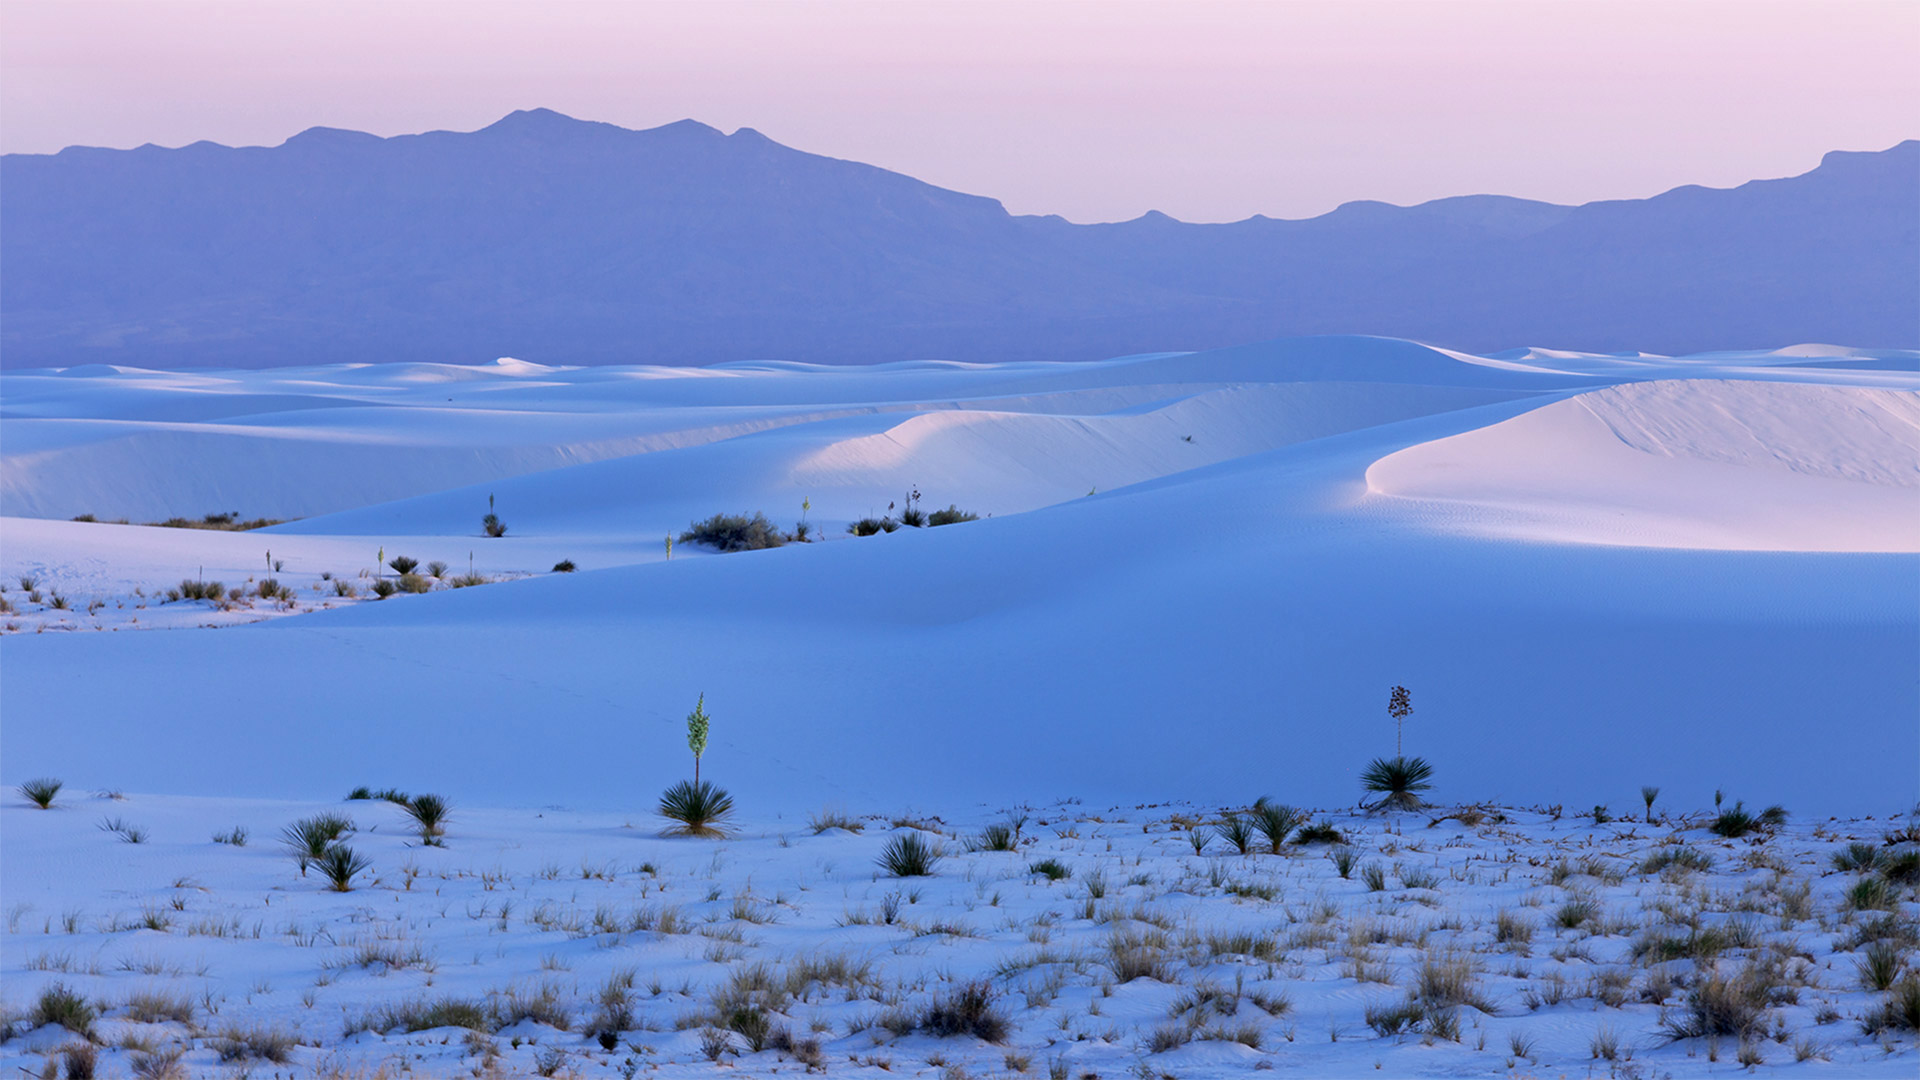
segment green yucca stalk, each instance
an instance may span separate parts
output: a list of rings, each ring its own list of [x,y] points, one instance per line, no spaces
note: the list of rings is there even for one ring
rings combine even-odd
[[[710,717],[704,713],[704,692],[699,697],[695,708],[686,718],[688,745],[695,758],[695,767],[694,782],[696,786],[700,784],[700,763],[707,746],[710,728]]]

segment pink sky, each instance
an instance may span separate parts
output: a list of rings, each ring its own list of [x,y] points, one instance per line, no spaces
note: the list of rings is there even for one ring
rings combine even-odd
[[[1351,198],[1407,202],[1485,191],[1565,202],[1649,195],[1684,182],[1720,186],[1807,171],[1827,149],[1882,149],[1920,131],[1920,3],[1743,0],[1259,3],[785,3],[394,0],[379,3],[6,0],[0,11],[0,151],[50,152],[67,145],[275,144],[311,125],[396,133],[481,127],[513,109],[541,106],[636,128],[692,117],[728,131],[747,125],[796,148],[869,162],[951,188],[998,197],[1015,213],[1059,213],[1078,221],[1127,219],[1153,208],[1193,221],[1317,214]]]

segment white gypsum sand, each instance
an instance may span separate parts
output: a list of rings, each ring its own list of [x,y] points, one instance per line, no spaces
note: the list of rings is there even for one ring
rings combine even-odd
[[[481,1068],[490,1051],[456,1032],[347,1034],[371,1009],[448,994],[494,1008],[551,980],[572,1030],[508,1025],[489,1036],[505,1075],[548,1066],[617,1075],[625,1059],[705,1071],[696,1018],[735,972],[824,952],[858,953],[884,981],[822,992],[776,1018],[800,1038],[817,1017],[833,1070],[963,1069],[1123,1073],[1137,1061],[1186,1078],[1270,1065],[1308,1075],[1655,1069],[1680,1075],[1740,1068],[1738,1040],[1664,1042],[1650,992],[1671,975],[1670,1016],[1714,969],[1731,976],[1783,949],[1803,1002],[1770,1004],[1763,1067],[1790,1066],[1800,1040],[1853,1072],[1911,1072],[1912,1035],[1860,1030],[1885,995],[1858,989],[1859,923],[1828,860],[1845,840],[1882,841],[1920,797],[1920,561],[1920,356],[1819,346],[1674,358],[1527,350],[1482,358],[1379,338],[1317,338],[1081,364],[726,365],[705,369],[402,365],[179,373],[103,368],[0,373],[0,782],[57,774],[84,786],[49,813],[0,799],[0,868],[18,916],[5,939],[6,1003],[24,1011],[55,981],[111,1006],[100,1030],[117,1033],[146,983],[195,997],[192,1024],[151,1030],[207,1069],[228,1022],[298,1030],[297,1063],[435,1074]],[[1623,816],[1644,783],[1691,812],[1716,792],[1794,812],[1763,844],[1679,834],[1716,857],[1711,871],[1540,883],[1562,858],[1635,866],[1676,827],[1573,820],[1598,803]],[[1199,857],[1167,825],[1177,813],[1206,819],[1259,793],[1323,808],[1390,888],[1340,879],[1324,856]],[[1386,688],[1413,688],[1405,747],[1436,767],[1435,801],[1535,808],[1476,826],[1351,815],[1360,769],[1394,745]],[[715,719],[705,767],[741,804],[743,836],[720,844],[658,839],[653,800],[687,772],[681,719],[702,692]],[[1364,1017],[1405,999],[1424,958],[1472,950],[1495,1014],[1465,1013],[1461,1032],[1382,1033]],[[942,815],[951,858],[923,888],[873,879],[882,826],[815,837],[802,823],[829,802],[861,815]],[[321,810],[350,813],[372,869],[354,893],[326,893],[278,850],[279,828]],[[980,976],[1013,1024],[1006,1046],[886,1031],[879,1018]],[[395,807],[337,800],[361,782],[443,792],[457,805],[448,848],[410,847]],[[711,514],[759,512],[818,541],[732,555],[666,539]],[[1166,933],[1173,982],[1121,982],[1098,958],[1114,932]],[[1647,927],[1713,928],[1738,919],[1741,945],[1651,965],[1630,956]],[[610,1055],[583,1029],[610,973],[637,968],[636,1022]],[[955,505],[981,520],[856,538],[851,522],[892,514],[918,489],[924,512]],[[1020,856],[953,851],[965,836],[1028,802],[1038,806]],[[1084,914],[1086,873],[1111,860],[1110,902],[1168,910],[1171,927]],[[1278,936],[1262,957],[1201,956],[1184,936],[1220,923]],[[567,930],[609,916],[677,904],[687,932]],[[841,922],[896,892],[916,929],[951,919],[979,937]],[[385,934],[433,965],[340,969],[338,957]],[[119,525],[213,513],[292,520],[249,532]],[[1536,917],[1532,957],[1485,943],[1502,907]],[[1236,1010],[1168,1015],[1180,993],[1235,989]],[[4,1045],[8,1069],[67,1039],[44,1026]],[[1059,979],[1001,967],[1057,937]],[[1553,930],[1549,913],[1591,893],[1600,926]],[[376,599],[406,556],[422,589]],[[1292,995],[1292,1012],[1255,1015],[1251,989]],[[1911,927],[1913,886],[1895,886],[1889,926]],[[1025,869],[1051,855],[1075,875],[1048,886]],[[1438,875],[1437,895],[1396,880],[1394,863]],[[1594,1059],[1604,1026],[1634,1058]],[[140,845],[98,827],[109,818],[150,834]],[[1527,1008],[1558,971],[1562,1004]],[[1233,1034],[1250,1024],[1261,1046],[1178,1034]],[[221,598],[169,597],[213,580]],[[1539,1046],[1509,1067],[1515,1032]],[[212,841],[243,824],[245,849]]]

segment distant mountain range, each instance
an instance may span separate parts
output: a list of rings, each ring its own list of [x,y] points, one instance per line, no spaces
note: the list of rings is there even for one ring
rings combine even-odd
[[[639,132],[541,110],[519,111],[480,131],[391,137],[314,127],[277,147],[85,148],[0,158],[0,362],[9,368],[105,363],[166,367],[412,360],[474,362],[508,354],[551,364],[704,363],[759,359],[857,363],[907,359],[1083,359],[1146,351],[1206,348],[1298,333],[1380,333],[1482,352],[1524,345],[1670,353],[1818,341],[1870,347],[1920,347],[1920,141],[1873,153],[1832,153],[1804,176],[1570,207],[1496,196],[1449,198],[1410,207],[1356,201],[1317,218],[1189,225],[1157,213],[1110,225],[1011,215],[995,200],[948,191],[884,169],[792,150],[746,128],[729,135],[690,120]]]

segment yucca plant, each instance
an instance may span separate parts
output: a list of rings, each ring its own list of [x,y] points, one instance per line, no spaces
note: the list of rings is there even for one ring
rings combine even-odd
[[[352,828],[351,821],[336,814],[323,814],[298,821],[282,830],[282,844],[295,859],[303,877],[308,867],[321,861],[340,836]]]
[[[445,825],[450,816],[450,804],[445,798],[432,794],[420,794],[401,805],[418,826],[423,844],[430,846],[440,846]]]
[[[1017,840],[1014,827],[1009,823],[993,823],[984,827],[979,837],[974,844],[975,850],[1003,852],[1016,850]]]
[[[51,778],[37,778],[18,786],[19,793],[30,802],[42,809],[49,809],[58,793],[64,787],[62,780]]]
[[[1303,823],[1304,817],[1297,809],[1284,804],[1270,803],[1263,798],[1254,805],[1252,814],[1253,824],[1267,840],[1271,854],[1281,854],[1282,846],[1296,827]]]
[[[1645,821],[1651,824],[1654,820],[1653,813],[1653,806],[1659,795],[1661,790],[1658,786],[1647,785],[1641,787],[1641,794],[1645,807]]]
[[[412,572],[420,565],[418,560],[401,554],[388,561],[388,566],[398,573],[404,575]]]
[[[1374,808],[1408,810],[1417,809],[1424,805],[1419,793],[1430,789],[1434,770],[1423,758],[1398,756],[1390,759],[1376,759],[1362,772],[1361,781],[1365,790],[1384,795]]]
[[[1251,854],[1255,835],[1255,826],[1243,815],[1235,813],[1226,815],[1220,823],[1215,826],[1215,833],[1234,846],[1241,855]]]
[[[938,862],[944,858],[944,853],[937,844],[927,840],[916,830],[894,835],[887,843],[877,861],[879,866],[891,876],[898,877],[931,876]]]
[[[323,856],[316,861],[333,890],[339,892],[351,891],[353,878],[371,867],[370,860],[344,845],[336,845],[327,849]]]
[[[676,823],[666,831],[666,835],[723,838],[730,833],[729,822],[735,806],[729,793],[709,782],[681,781],[668,789],[661,797],[657,811],[660,816]]]

